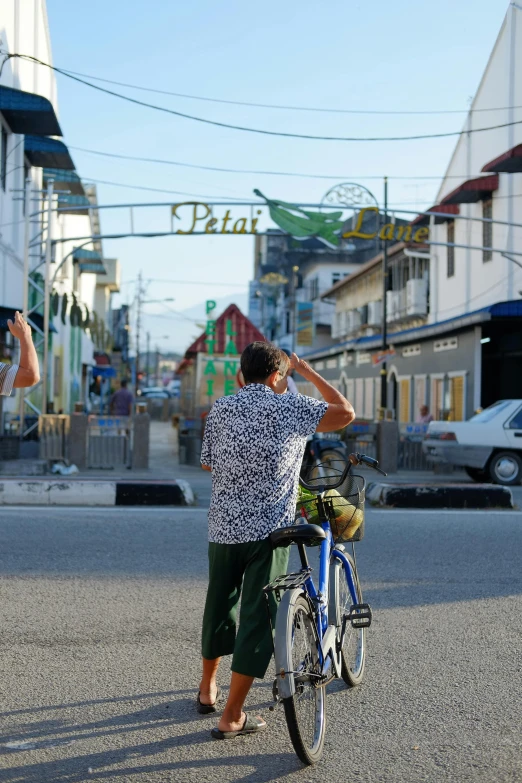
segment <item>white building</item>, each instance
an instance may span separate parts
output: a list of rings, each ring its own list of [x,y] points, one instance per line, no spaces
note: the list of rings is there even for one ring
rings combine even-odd
[[[388,404],[402,424],[414,419],[421,404],[427,404],[436,419],[466,420],[477,408],[504,398],[522,398],[522,6],[511,3],[466,120],[465,125],[442,181],[435,206],[412,222],[418,226],[429,226],[429,245],[416,251],[411,245],[389,247],[389,283],[386,298],[387,307],[388,343],[394,353],[387,360]],[[379,351],[383,341],[378,317],[369,314],[382,300],[382,258],[377,256],[358,272],[325,293],[328,299],[336,299],[335,346],[311,352],[308,358],[314,366],[354,398],[359,415],[367,417],[378,404],[379,393],[373,387],[379,388]]]
[[[58,121],[58,107],[55,75],[51,69],[11,55],[22,53],[52,64],[52,52],[45,1],[19,0],[3,3],[0,24],[0,49],[12,56],[4,62],[0,85],[0,358],[16,361],[15,348],[5,323],[15,309],[22,310],[24,299],[25,215],[29,212],[29,311],[43,299],[46,242],[48,235],[47,186],[53,180],[53,191],[50,233],[53,243],[51,270],[51,328],[52,336],[47,368],[41,368],[41,375],[46,378],[48,403],[56,410],[70,411],[75,401],[86,399],[90,368],[94,362],[93,322],[96,304],[97,275],[105,273],[101,244],[88,240],[91,235],[99,232],[95,190],[84,188],[65,145],[57,138],[63,134]],[[43,307],[39,306],[30,315],[35,341],[42,346],[43,322]],[[44,410],[41,385],[29,395],[28,404],[31,411]],[[14,414],[19,402],[12,398],[4,402],[4,412]],[[30,203],[26,205],[23,196],[27,177],[32,181]],[[110,290],[115,290],[117,274],[113,274],[108,282]],[[86,241],[76,242],[67,241],[68,237],[85,237]],[[111,321],[105,307],[101,316],[103,320]]]

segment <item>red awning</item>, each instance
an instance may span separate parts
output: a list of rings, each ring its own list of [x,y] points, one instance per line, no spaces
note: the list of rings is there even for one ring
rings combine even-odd
[[[419,215],[412,221],[411,225],[421,226],[429,223],[430,217],[430,213],[438,213],[435,217],[435,223],[438,224],[453,219],[453,216],[458,215],[460,210],[458,204],[439,204],[433,206],[424,213]]]
[[[498,189],[499,183],[499,179],[497,174],[491,174],[493,175],[469,180],[463,183],[441,200],[441,205],[469,203],[475,203],[486,197],[494,191]]]
[[[519,144],[488,163],[482,168],[482,172],[510,172],[508,173],[522,172],[522,144]]]

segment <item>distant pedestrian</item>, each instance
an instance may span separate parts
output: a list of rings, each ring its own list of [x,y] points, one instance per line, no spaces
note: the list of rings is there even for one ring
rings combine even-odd
[[[112,395],[110,401],[110,408],[109,408],[111,415],[122,416],[129,416],[132,414],[133,396],[127,388],[127,380],[123,379],[120,384],[121,388]]]
[[[8,320],[8,328],[11,333],[20,343],[20,357],[18,365],[0,362],[0,394],[9,396],[13,389],[30,387],[38,383],[40,379],[38,360],[32,339],[31,328],[18,311],[16,311],[14,321]]]
[[[419,411],[419,416],[417,420],[417,423],[428,424],[434,420],[431,414],[427,405],[421,405]]]

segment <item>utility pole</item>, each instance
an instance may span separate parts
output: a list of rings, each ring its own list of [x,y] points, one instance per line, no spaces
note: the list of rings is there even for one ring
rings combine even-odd
[[[146,336],[147,353],[146,354],[146,383],[147,387],[150,386],[150,332],[147,331]]]
[[[389,271],[388,268],[388,255],[387,240],[383,238],[383,255],[382,266],[383,288],[382,325],[382,350],[384,353],[387,349],[387,302],[388,280]],[[385,360],[381,366],[380,374],[381,376],[381,403],[382,415],[384,419],[384,412],[387,407],[387,365]],[[387,212],[388,210],[388,182],[387,177],[384,177],[384,225],[386,225],[388,218]]]
[[[136,389],[137,393],[139,386],[140,358],[140,341],[141,319],[142,295],[142,273],[140,269],[138,277],[137,305],[136,328]]]
[[[24,203],[25,207],[24,220],[24,259],[23,282],[23,317],[27,320],[29,307],[29,255],[30,233],[30,216],[31,194],[31,177],[26,177],[25,184]],[[20,427],[19,431],[21,440],[23,439],[24,427],[25,403],[25,396],[24,389],[20,389],[20,400],[19,411]]]
[[[42,410],[42,414],[47,414],[48,410],[48,383],[50,374],[49,363],[49,332],[50,310],[50,288],[52,245],[52,212],[54,185],[54,180],[49,178],[47,189],[47,229],[45,259],[44,305],[44,340],[43,351],[42,392],[43,401]]]
[[[293,327],[292,340],[292,352],[296,353],[297,347],[297,333],[298,329],[297,316],[297,296],[298,276],[299,266],[292,266],[292,290],[293,294],[292,305],[293,310],[292,315],[292,323]]]

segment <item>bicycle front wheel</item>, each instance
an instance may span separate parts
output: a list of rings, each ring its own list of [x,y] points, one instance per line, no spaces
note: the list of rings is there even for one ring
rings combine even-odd
[[[341,655],[341,675],[345,683],[350,687],[356,686],[363,680],[366,656],[366,631],[364,627],[354,628],[349,621],[346,625]],[[334,579],[333,592],[337,624],[340,632],[344,615],[349,615],[352,604],[363,604],[362,593],[354,561],[350,555],[346,554],[351,568],[351,574],[355,589],[355,595],[352,594],[344,565],[338,560],[332,564]]]
[[[297,755],[304,764],[311,765],[317,763],[322,756],[325,734],[325,687],[322,682],[313,617],[308,604],[304,597],[300,596],[289,608],[293,615],[287,627],[292,629],[291,636],[287,635],[287,660],[291,662],[291,669],[294,674],[295,694],[283,699],[285,715],[292,744]]]

